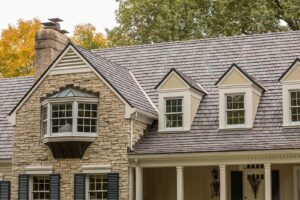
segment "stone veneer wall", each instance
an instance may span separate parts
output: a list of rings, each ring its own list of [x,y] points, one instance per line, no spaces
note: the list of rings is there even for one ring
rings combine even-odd
[[[73,199],[73,182],[75,173],[80,173],[80,169],[82,165],[93,164],[104,165],[111,164],[112,171],[120,173],[120,200],[127,200],[129,193],[129,173],[127,152],[128,142],[128,136],[130,129],[130,120],[124,118],[125,110],[125,104],[93,73],[79,73],[64,75],[48,76],[34,92],[19,110],[17,113],[16,126],[13,141],[14,141],[13,150],[13,162],[12,195],[12,199],[17,199],[18,189],[18,175],[23,174],[26,166],[37,165],[53,166],[54,172],[61,174],[61,194],[64,200],[69,200]],[[41,102],[40,98],[59,90],[59,88],[69,84],[73,84],[74,86],[100,93],[99,106],[99,136],[96,140],[87,150],[83,159],[69,159],[55,160],[47,146],[41,141],[41,129],[40,125],[41,109]],[[135,124],[135,130],[142,131],[145,125],[141,123]],[[136,128],[141,125],[143,128]]]
[[[134,120],[133,125],[133,145],[135,145],[135,143],[139,141],[143,135],[145,130],[147,129],[147,124],[144,123],[139,121]]]

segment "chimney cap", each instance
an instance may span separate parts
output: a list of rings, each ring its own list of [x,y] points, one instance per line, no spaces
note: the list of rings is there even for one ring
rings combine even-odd
[[[63,22],[63,20],[59,18],[49,18],[48,20],[55,23],[62,22]]]

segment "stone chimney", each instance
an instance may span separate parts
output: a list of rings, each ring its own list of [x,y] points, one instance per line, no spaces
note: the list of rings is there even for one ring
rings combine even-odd
[[[54,19],[49,19],[49,22],[43,23],[43,29],[39,31],[36,35],[35,40],[35,57],[34,62],[35,72],[34,76],[36,81],[57,57],[65,47],[69,44],[70,40],[65,34],[69,32],[60,29],[60,25],[59,22],[63,21],[57,18],[52,18]]]

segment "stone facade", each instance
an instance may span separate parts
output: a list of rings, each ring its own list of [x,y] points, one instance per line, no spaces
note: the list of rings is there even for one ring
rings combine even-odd
[[[127,200],[129,193],[129,168],[127,150],[128,152],[128,139],[130,132],[130,120],[124,118],[125,112],[125,104],[108,88],[106,84],[99,79],[94,73],[89,72],[87,73],[78,73],[62,75],[48,76],[44,80],[32,94],[18,111],[17,114],[15,131],[13,141],[14,141],[13,150],[13,162],[12,195],[12,199],[17,199],[18,189],[18,175],[25,173],[25,167],[35,165],[52,166],[55,173],[61,174],[61,186],[60,190],[64,200],[69,200],[73,199],[74,173],[80,173],[81,165],[111,165],[112,171],[120,173],[120,200]],[[57,91],[62,87],[70,84],[80,88],[100,93],[99,104],[98,138],[89,147],[85,153],[83,159],[64,159],[58,160],[54,159],[50,150],[41,140],[41,99],[47,95]],[[134,124],[134,131],[144,132],[146,125],[140,122]],[[135,133],[135,135],[140,135],[143,133]]]

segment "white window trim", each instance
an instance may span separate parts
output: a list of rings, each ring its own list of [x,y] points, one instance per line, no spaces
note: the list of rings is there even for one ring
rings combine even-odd
[[[253,97],[253,91],[252,87],[247,86],[249,87],[234,87],[236,88],[228,87],[223,87],[219,88],[219,128],[220,130],[241,129],[249,129],[253,127],[253,120],[254,122],[253,115],[253,105],[252,101]],[[226,114],[227,108],[227,101],[226,99],[227,95],[236,95],[234,94],[241,95],[239,94],[244,94],[244,102],[245,118],[245,122],[244,124],[230,125],[227,124],[227,112]]]
[[[47,105],[48,109],[47,110],[47,133],[41,137],[45,138],[49,138],[54,137],[52,138],[63,137],[69,137],[73,136],[86,137],[97,137],[98,131],[99,109],[99,105],[98,105],[97,112],[97,122],[96,131],[95,133],[77,132],[77,127],[78,107],[78,103],[84,103],[99,104],[97,103],[99,102],[97,98],[81,98],[74,97],[70,98],[60,98],[48,99],[44,101],[43,101],[41,105],[43,106]],[[52,111],[52,105],[54,104],[58,104],[61,103],[72,103],[72,115],[73,119],[72,124],[72,132],[65,132],[55,133],[53,134],[51,130],[52,126],[52,119],[51,115]],[[41,125],[41,131],[43,130],[42,123]]]
[[[180,91],[160,91],[159,98],[159,111],[160,109],[159,116],[159,131],[157,132],[164,133],[173,133],[180,132],[189,131],[190,127],[190,100],[190,90],[182,90]],[[172,98],[182,98],[183,105],[183,125],[182,127],[174,128],[167,128],[166,126],[165,111],[166,109],[165,100]]]
[[[293,91],[300,91],[300,81],[295,81],[297,82],[283,82],[282,85],[282,89],[283,107],[283,127],[288,128],[298,127],[300,126],[300,122],[292,122],[291,117],[291,111],[290,107],[291,103],[291,97],[290,92]]]
[[[173,131],[176,130],[180,130],[182,129],[184,125],[183,124],[185,112],[184,114],[184,106],[183,97],[168,97],[164,99],[164,105],[165,103],[164,109],[164,113],[165,117],[164,115],[165,125],[165,129],[171,131],[169,130]],[[182,112],[175,112],[167,113],[166,108],[167,99],[168,100],[172,100],[174,99],[179,99],[177,100],[181,99],[182,101]],[[180,127],[167,127],[167,117],[168,113],[169,115],[176,114],[182,114],[182,126]]]
[[[29,185],[28,190],[29,188],[29,195],[28,193],[29,199],[30,200],[34,199],[33,198],[33,177],[42,176],[49,176],[49,182],[50,180],[50,175],[52,174],[33,174],[29,176]],[[49,187],[49,191],[50,193],[50,189]],[[50,182],[49,183],[50,185]]]
[[[89,191],[90,193],[89,188],[89,179],[91,175],[104,175],[102,176],[106,175],[107,177],[108,173],[88,173],[87,175],[86,173],[85,180],[85,192],[86,200],[87,200],[91,199],[89,197]]]
[[[234,93],[230,94],[228,93],[226,94],[225,95],[225,119],[226,127],[229,128],[243,128],[245,127],[246,119],[246,115],[245,100],[246,102],[245,97],[245,93]],[[228,124],[227,117],[228,117],[227,114],[228,111],[239,111],[243,109],[233,109],[229,110],[227,107],[227,96],[236,96],[234,95],[239,95],[244,96],[244,110],[243,108],[244,114],[244,124]]]

